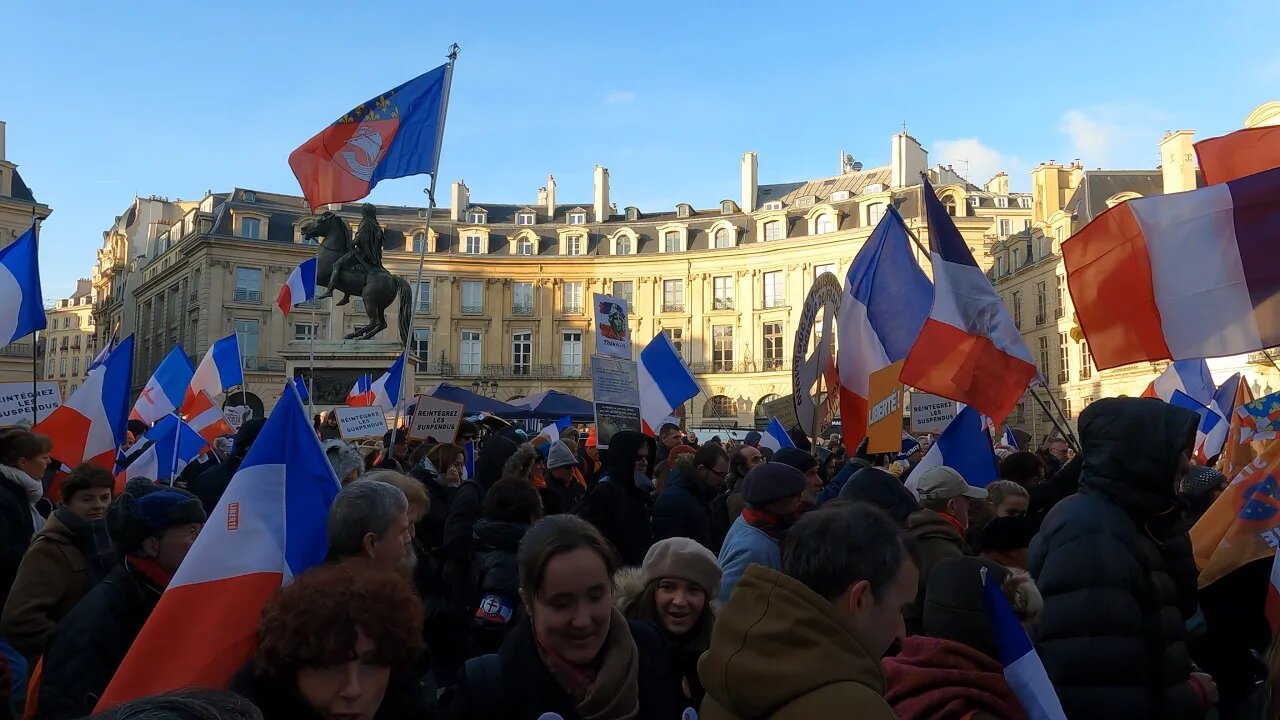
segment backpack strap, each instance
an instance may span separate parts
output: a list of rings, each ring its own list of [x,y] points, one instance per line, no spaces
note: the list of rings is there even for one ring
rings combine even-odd
[[[464,674],[469,700],[470,717],[479,720],[500,720],[505,715],[505,688],[501,658],[496,652],[471,658],[464,663]]]

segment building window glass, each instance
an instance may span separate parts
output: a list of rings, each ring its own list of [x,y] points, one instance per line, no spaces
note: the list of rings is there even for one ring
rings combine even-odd
[[[1046,307],[1047,303],[1046,286],[1046,282],[1040,282],[1036,284],[1037,297],[1036,298],[1036,316],[1035,321],[1037,326],[1042,325],[1046,322]]]
[[[425,251],[426,235],[424,232],[418,232],[413,235],[412,242],[412,252],[421,253]]]
[[[683,312],[684,308],[684,287],[683,280],[674,279],[672,280],[664,280],[663,285],[663,312]]]
[[[79,374],[79,357],[72,357],[71,370],[72,377]]]
[[[703,416],[709,418],[713,417],[722,420],[732,420],[736,418],[736,409],[733,399],[727,396],[721,395],[717,395],[708,400],[704,407]]]
[[[582,375],[583,361],[582,333],[578,331],[562,332],[562,349],[561,362],[562,377],[578,377]]]
[[[823,213],[818,216],[815,222],[815,234],[821,234],[830,233],[835,231],[835,224],[833,216],[828,213]]]
[[[612,288],[612,293],[614,297],[624,302],[627,310],[630,311],[633,302],[634,290],[634,286],[632,281],[614,281]]]
[[[1059,383],[1066,383],[1069,379],[1069,350],[1068,335],[1065,333],[1059,333],[1060,357],[1060,369],[1058,377]]]
[[[512,340],[512,374],[517,375],[530,375],[532,368],[532,332],[526,331],[513,333]]]
[[[733,247],[733,241],[731,232],[726,228],[721,228],[715,231],[714,247],[718,249],[723,249]]]
[[[717,276],[713,278],[713,309],[718,310],[730,310],[734,309],[734,289],[732,276]]]
[[[1049,365],[1049,348],[1048,339],[1045,335],[1038,339],[1038,368],[1041,376],[1047,378],[1049,373],[1048,369]]]
[[[664,328],[663,331],[671,341],[678,355],[683,358],[683,328]]]
[[[61,358],[59,364],[59,377],[65,377],[67,373],[67,358]]]
[[[577,256],[585,254],[585,245],[584,238],[579,235],[571,235],[566,238],[566,243],[567,255],[573,256]]]
[[[474,330],[463,330],[460,334],[460,373],[464,375],[479,375],[481,366],[481,332]]]
[[[524,316],[532,316],[534,303],[533,283],[529,282],[517,282],[513,284],[513,306],[512,304],[513,315]]]
[[[535,225],[535,213],[519,213],[517,216],[517,225]]]
[[[256,239],[260,239],[260,229],[261,223],[258,218],[245,217],[240,219],[240,236],[245,238]]]
[[[259,334],[260,324],[258,320],[248,319],[238,319],[233,322],[239,348],[239,352],[246,367],[253,368],[259,356]]]
[[[777,322],[763,324],[764,358],[764,370],[777,370],[782,368],[784,353],[782,323]]]
[[[425,313],[430,312],[431,302],[431,285],[430,281],[423,281],[417,285],[416,300],[416,312],[421,313]]]
[[[666,253],[674,253],[680,251],[680,236],[679,232],[673,231],[668,231],[663,234],[663,251]]]
[[[1056,318],[1062,318],[1065,314],[1065,297],[1066,287],[1065,276],[1061,275],[1055,276],[1056,296],[1057,303],[1055,310]]]
[[[467,215],[467,222],[471,224],[484,224],[486,221],[486,213],[483,211],[469,211]]]
[[[1080,380],[1091,379],[1093,372],[1093,361],[1091,352],[1087,341],[1080,342]]]
[[[763,285],[764,307],[768,308],[781,307],[784,303],[783,274],[781,271],[764,272],[763,279]]]
[[[563,286],[562,297],[563,312],[570,314],[580,314],[583,310],[583,283],[579,281],[573,282],[565,282]]]
[[[836,264],[823,264],[815,266],[814,275],[815,280],[823,274],[828,272],[834,275],[836,271]]]
[[[429,357],[430,332],[430,328],[413,328],[411,344],[410,348],[412,353],[420,362],[420,369],[424,369],[421,366],[425,364]]]
[[[1011,221],[1007,219],[999,219],[999,237],[1003,238],[1009,236],[1011,229]]]
[[[769,221],[764,224],[764,241],[771,241],[783,239],[782,225],[781,221]]]
[[[615,245],[615,254],[620,255],[628,255],[632,254],[633,250],[631,237],[627,235],[620,235],[616,238]]]
[[[464,239],[464,254],[481,254],[482,242],[482,237],[479,235],[467,235]]]
[[[874,226],[879,223],[885,212],[885,203],[874,203],[868,206],[868,226]]]
[[[319,335],[321,326],[315,323],[294,322],[294,341],[309,341],[313,339],[319,339]]]
[[[237,268],[235,278],[235,284],[234,299],[243,302],[259,302],[261,298],[261,270],[256,268]]]
[[[1021,291],[1014,290],[1011,295],[1012,312],[1013,320],[1016,329],[1021,329],[1022,321],[1021,296]]]
[[[733,344],[733,325],[713,325],[712,330],[712,366],[713,372],[731,372],[733,368],[734,351]]]
[[[483,281],[469,280],[462,281],[461,305],[461,310],[462,314],[481,314],[483,311]]]
[[[586,224],[586,213],[570,213],[568,216],[568,225],[581,225]]]
[[[533,242],[527,237],[522,237],[517,240],[516,253],[518,255],[523,255],[528,256],[533,254]]]

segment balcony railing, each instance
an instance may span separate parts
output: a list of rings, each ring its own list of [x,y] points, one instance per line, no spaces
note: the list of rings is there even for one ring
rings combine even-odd
[[[783,307],[785,306],[785,302],[783,298],[766,298],[762,304],[762,309],[769,309]]]
[[[532,304],[525,305],[513,305],[511,313],[514,316],[532,316],[534,313],[534,309]]]
[[[662,306],[662,312],[667,313],[675,313],[684,312],[684,301],[678,302],[664,302]]]
[[[1066,384],[1069,380],[1069,373],[1065,370],[1059,372],[1058,377],[1058,384]]]
[[[713,303],[713,310],[731,310],[735,309],[735,303],[733,298],[714,298]]]
[[[483,305],[462,305],[460,309],[462,315],[479,315],[483,314]]]
[[[539,364],[467,366],[457,363],[430,361],[417,363],[417,373],[447,377],[483,377],[487,379],[545,379],[584,378],[588,376],[587,366],[580,364]]]
[[[261,298],[261,292],[255,289],[241,288],[236,288],[234,292],[234,300],[244,302],[260,302]]]
[[[758,361],[754,360],[699,362],[689,363],[690,371],[696,374],[713,374],[761,372],[782,370],[786,369],[785,362],[776,360]]]
[[[33,350],[31,343],[12,343],[0,348],[0,356],[9,357],[31,357]]]
[[[564,305],[563,312],[566,314],[581,314],[583,311],[583,305],[580,303],[568,303]]]
[[[242,359],[243,368],[248,371],[261,372],[284,372],[285,368],[285,363],[283,359],[277,358],[272,358],[248,356],[244,356]]]

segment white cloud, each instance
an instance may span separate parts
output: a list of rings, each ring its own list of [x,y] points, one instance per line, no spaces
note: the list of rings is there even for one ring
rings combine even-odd
[[[1061,128],[1070,138],[1075,155],[1083,159],[1086,165],[1102,167],[1106,165],[1114,142],[1122,132],[1121,128],[1115,123],[1077,109],[1071,109],[1064,115]]]
[[[1024,165],[1018,157],[1005,154],[984,144],[976,138],[963,138],[952,140],[941,140],[933,142],[933,151],[930,164],[951,165],[956,172],[966,177],[976,185],[981,186],[998,172],[1006,172],[1013,178],[1021,178]]]
[[[1159,140],[1173,119],[1167,112],[1139,103],[1121,103],[1069,109],[1063,115],[1059,128],[1070,140],[1071,157],[1079,158],[1086,168],[1104,167],[1152,167],[1159,162],[1157,148]]]
[[[607,106],[618,106],[631,104],[635,99],[635,93],[625,90],[615,90],[608,93],[604,98],[604,104]]]

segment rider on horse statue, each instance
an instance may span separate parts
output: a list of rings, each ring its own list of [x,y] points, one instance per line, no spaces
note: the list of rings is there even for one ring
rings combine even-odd
[[[352,248],[338,259],[333,266],[331,278],[336,278],[354,262],[363,266],[367,276],[378,272],[386,272],[382,264],[382,255],[384,243],[384,232],[377,220],[375,205],[366,202],[362,208],[362,218],[352,242]],[[330,298],[335,290],[331,284],[324,294],[320,295],[317,299]],[[347,305],[350,301],[350,295],[345,295],[336,305]]]

